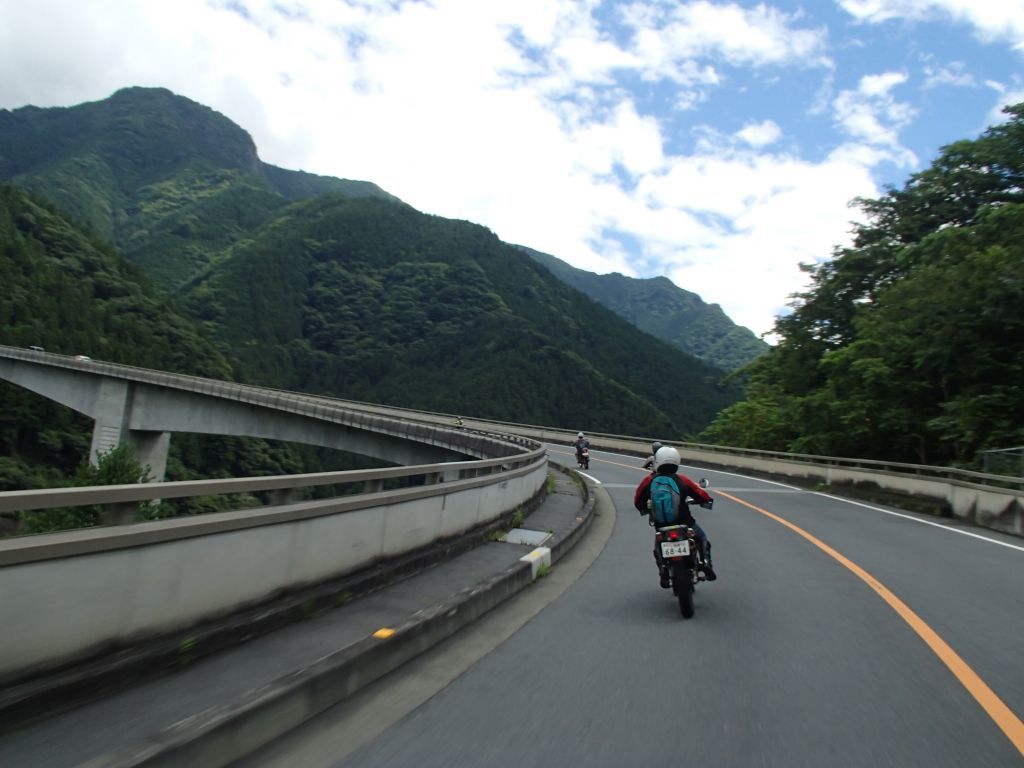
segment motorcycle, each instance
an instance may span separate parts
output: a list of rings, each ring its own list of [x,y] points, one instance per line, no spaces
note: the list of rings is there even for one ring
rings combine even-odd
[[[577,457],[578,467],[585,469],[589,469],[589,448],[585,447],[578,452]]]
[[[684,618],[691,618],[694,614],[694,596],[696,584],[704,579],[703,564],[703,557],[693,529],[686,525],[673,525],[656,529],[655,541],[660,550],[663,561],[668,570],[671,588],[678,601],[681,613]]]
[[[704,569],[704,554],[700,546],[693,528],[684,524],[656,527],[655,544],[668,571],[671,589],[677,598],[681,614],[686,619],[692,618],[695,612],[694,601],[695,588],[697,583],[705,580]],[[703,477],[698,484],[705,489],[710,483]],[[653,520],[648,521],[654,526]]]

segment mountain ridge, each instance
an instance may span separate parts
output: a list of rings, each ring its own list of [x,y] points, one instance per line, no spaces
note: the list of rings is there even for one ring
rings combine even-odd
[[[552,271],[556,276],[610,309],[638,328],[677,347],[683,351],[726,371],[733,371],[748,365],[768,350],[769,345],[748,329],[734,323],[717,304],[708,304],[697,294],[676,286],[668,277],[634,278],[617,273],[595,274],[572,266],[554,256],[520,245],[526,253]]]
[[[7,180],[52,200],[111,241],[231,357],[239,376],[250,382],[397,405],[593,430],[670,435],[696,432],[739,394],[734,386],[721,384],[721,371],[651,337],[551,274],[546,268],[479,225],[422,214],[374,185],[278,169],[261,163],[250,135],[219,113],[163,89],[128,88],[104,102],[45,110],[32,107],[0,114],[0,146],[27,147],[21,160],[0,163]],[[666,401],[656,379],[670,375],[679,394]]]

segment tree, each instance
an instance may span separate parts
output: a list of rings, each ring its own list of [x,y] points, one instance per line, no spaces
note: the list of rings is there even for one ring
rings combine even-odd
[[[837,250],[830,261],[804,268],[811,274],[810,288],[794,297],[792,313],[776,321],[780,344],[746,370],[747,399],[720,414],[703,436],[741,438],[740,445],[812,453],[928,463],[975,465],[978,450],[1020,444],[1024,435],[1024,314],[1024,108],[1024,104],[1006,109],[1010,119],[972,141],[960,141],[945,148],[932,166],[877,200],[857,200],[869,219],[856,230],[853,246]],[[786,422],[768,417],[773,408]]]
[[[150,481],[149,467],[139,463],[130,444],[124,442],[108,451],[98,453],[96,466],[84,458],[68,485],[72,487],[82,487],[144,483]],[[24,513],[23,528],[26,533],[37,533],[95,526],[104,523],[103,508],[96,505],[49,509]]]

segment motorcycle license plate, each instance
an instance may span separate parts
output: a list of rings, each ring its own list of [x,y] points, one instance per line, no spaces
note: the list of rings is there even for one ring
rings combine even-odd
[[[662,542],[661,546],[661,550],[663,557],[673,557],[686,556],[690,554],[690,545],[688,540],[682,540],[680,541],[672,541]]]

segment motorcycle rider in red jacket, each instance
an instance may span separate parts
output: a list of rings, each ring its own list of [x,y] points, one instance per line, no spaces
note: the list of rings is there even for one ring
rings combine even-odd
[[[711,545],[704,531],[693,517],[686,502],[687,497],[691,497],[702,507],[711,508],[714,500],[700,485],[678,471],[680,459],[678,451],[670,446],[665,446],[656,451],[654,464],[655,472],[646,476],[636,488],[634,496],[634,506],[642,514],[648,514],[648,503],[651,495],[650,488],[651,482],[656,475],[669,475],[673,477],[680,492],[680,521],[694,529],[699,544],[704,555],[704,573],[707,581],[717,580],[717,576],[711,564]],[[656,546],[654,556],[659,568],[661,586],[665,588],[669,586],[668,572],[662,561],[660,551]]]

